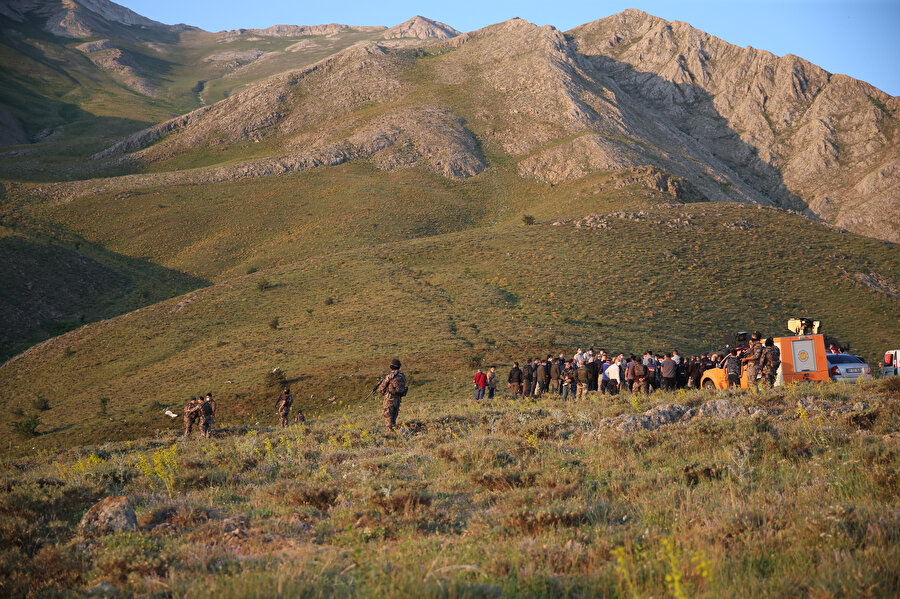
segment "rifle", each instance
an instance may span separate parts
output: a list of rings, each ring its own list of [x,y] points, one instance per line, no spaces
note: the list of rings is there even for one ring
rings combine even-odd
[[[378,391],[378,387],[379,387],[383,380],[384,379],[378,378],[377,382],[370,392],[360,401],[365,401],[369,399],[372,395]]]

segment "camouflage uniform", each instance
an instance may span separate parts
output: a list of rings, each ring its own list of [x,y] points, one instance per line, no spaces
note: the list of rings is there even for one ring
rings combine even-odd
[[[747,367],[746,371],[747,379],[747,388],[754,387],[757,393],[759,389],[757,378],[763,355],[763,346],[761,342],[757,340],[746,352],[745,357]]]
[[[213,422],[214,410],[213,404],[208,400],[201,402],[199,409],[200,427],[201,435],[204,437],[209,438]]]
[[[192,398],[185,406],[184,411],[185,438],[191,435],[194,423],[196,422],[199,416],[200,407],[200,403],[196,398]]]
[[[765,347],[762,360],[762,371],[764,379],[770,387],[774,387],[774,383],[777,375],[777,371],[781,363],[780,356],[780,349],[775,345]]]
[[[288,427],[289,414],[294,398],[292,394],[286,391],[282,395],[279,401],[277,410],[280,416],[280,427]]]
[[[383,394],[383,398],[382,415],[385,420],[386,430],[389,434],[394,431],[402,398],[405,394],[407,388],[405,375],[399,371],[400,364],[398,360],[392,363],[392,365],[396,364],[396,369],[392,369],[390,373],[381,381],[377,388],[379,392]]]

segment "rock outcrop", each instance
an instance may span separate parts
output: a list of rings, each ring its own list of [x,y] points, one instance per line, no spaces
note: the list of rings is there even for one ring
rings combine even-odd
[[[125,496],[114,497],[110,496],[105,498],[90,508],[81,519],[79,526],[79,532],[86,537],[137,530],[138,526],[136,514]]]
[[[419,16],[415,16],[407,21],[390,28],[381,36],[385,39],[413,38],[420,39],[448,39],[460,35],[460,32],[448,25]]]

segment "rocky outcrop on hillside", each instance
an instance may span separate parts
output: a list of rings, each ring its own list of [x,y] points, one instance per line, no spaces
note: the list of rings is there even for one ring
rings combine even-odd
[[[111,75],[116,80],[139,93],[150,96],[156,96],[159,92],[159,87],[149,79],[143,76],[137,67],[136,62],[130,53],[117,47],[108,39],[79,44],[76,48],[85,53],[94,64]]]
[[[900,158],[897,134],[898,100],[863,82],[832,74],[794,55],[779,57],[759,49],[737,47],[680,22],[669,22],[632,9],[577,28],[570,32],[579,49],[610,80],[688,136],[699,140],[731,168],[746,174],[760,190],[783,188],[804,200],[813,214],[831,223],[862,234],[900,241],[896,204],[900,191],[897,175]]]
[[[461,33],[448,25],[419,16],[415,16],[407,21],[391,28],[384,32],[382,38],[387,39],[407,38],[428,39],[448,39],[459,35]]]
[[[383,26],[353,26],[333,23],[320,25],[276,25],[263,29],[239,29],[220,32],[219,36],[223,39],[231,39],[240,37],[245,35],[267,37],[291,37],[335,35],[351,30],[369,32],[375,32],[387,29]]]
[[[136,34],[140,30],[155,30],[175,33],[194,28],[184,25],[169,26],[142,16],[125,7],[108,0],[5,0],[0,5],[0,14],[20,24],[33,16],[45,21],[44,29],[48,32],[61,37],[80,39],[111,35],[117,25],[134,28]]]

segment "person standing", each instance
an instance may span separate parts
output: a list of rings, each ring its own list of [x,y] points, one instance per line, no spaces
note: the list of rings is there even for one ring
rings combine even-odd
[[[191,397],[185,406],[183,415],[185,428],[184,438],[190,437],[193,427],[199,416],[200,404],[200,400],[196,397]]]
[[[742,371],[741,360],[738,356],[738,349],[734,347],[722,362],[722,367],[725,371],[727,376],[727,386],[730,387],[735,386],[740,388],[741,369]]]
[[[523,386],[522,384],[523,378],[521,369],[519,367],[518,362],[514,362],[512,367],[509,372],[508,377],[508,384],[513,400],[520,394]]]
[[[667,391],[671,391],[675,390],[678,364],[675,361],[670,353],[666,353],[663,361],[661,365],[662,389]]]
[[[599,358],[590,354],[586,362],[585,367],[588,372],[587,374],[588,378],[587,391],[590,392],[599,390],[599,380],[602,362]]]
[[[291,394],[290,389],[286,387],[281,395],[277,404],[276,410],[280,416],[280,426],[284,428],[289,425],[289,415],[294,399],[293,395]]]
[[[522,368],[522,393],[523,399],[527,398],[531,395],[531,391],[533,384],[533,366],[532,362],[527,360]]]
[[[564,365],[561,375],[562,379],[562,400],[566,402],[570,394],[572,395],[572,399],[575,400],[575,387],[575,370],[570,362],[567,360]]]
[[[211,395],[207,394],[206,398],[201,401],[199,411],[201,436],[205,438],[210,438],[210,434],[213,422],[214,412],[214,402],[211,401]]]
[[[650,385],[649,380],[650,374],[650,367],[636,360],[631,368],[631,371],[633,383],[632,391],[636,394],[642,393],[646,394],[650,394]]]
[[[604,370],[603,375],[606,379],[604,381],[606,393],[613,395],[617,395],[620,385],[620,368],[622,357],[616,357],[611,364],[607,365]]]
[[[761,368],[764,380],[770,387],[774,387],[778,369],[781,363],[780,356],[780,349],[774,344],[774,340],[771,337],[766,339]]]
[[[397,419],[402,398],[405,396],[408,390],[406,376],[400,371],[401,363],[397,358],[393,358],[389,365],[390,371],[382,380],[376,389],[383,394],[383,398],[382,415],[385,421],[386,433],[391,434],[395,431]]]
[[[561,368],[557,360],[548,359],[550,362],[549,376],[550,384],[550,392],[560,394],[562,391],[560,383],[561,372]]]
[[[489,370],[487,377],[487,396],[488,400],[492,400],[495,396],[497,381],[496,371],[496,367],[492,366]]]
[[[535,369],[536,373],[536,378],[535,397],[539,398],[547,388],[548,380],[548,375],[546,365],[546,361],[537,364]]]
[[[487,375],[479,368],[473,377],[475,388],[475,401],[480,401],[483,399],[487,385]]]
[[[581,367],[576,369],[575,373],[576,381],[576,390],[577,388],[575,399],[578,400],[584,399],[586,395],[589,382],[590,372],[585,362]]]
[[[759,391],[759,385],[757,379],[759,372],[759,367],[761,363],[763,355],[763,347],[760,341],[761,335],[758,331],[751,336],[750,345],[741,362],[746,365],[747,383],[748,390],[752,384],[757,394]]]

